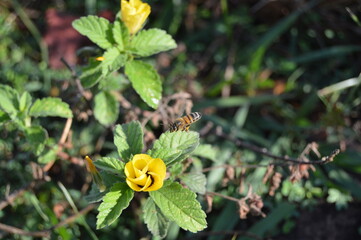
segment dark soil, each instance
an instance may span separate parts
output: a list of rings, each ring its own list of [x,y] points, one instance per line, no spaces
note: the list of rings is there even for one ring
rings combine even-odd
[[[361,203],[351,204],[347,209],[337,210],[334,205],[322,205],[310,210],[302,212],[296,222],[296,227],[288,234],[273,238],[279,240],[352,240],[361,239],[361,235],[358,230],[361,229]]]

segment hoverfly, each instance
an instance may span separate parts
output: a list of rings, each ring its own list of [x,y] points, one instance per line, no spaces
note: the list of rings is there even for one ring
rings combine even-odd
[[[188,131],[190,127],[190,125],[199,120],[202,116],[202,114],[198,112],[194,112],[180,118],[178,118],[173,122],[169,124],[169,130],[170,132],[181,131]]]

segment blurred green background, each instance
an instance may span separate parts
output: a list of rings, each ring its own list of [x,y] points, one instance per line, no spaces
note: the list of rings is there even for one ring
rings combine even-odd
[[[303,1],[171,0],[147,1],[153,9],[145,28],[157,27],[166,30],[177,42],[178,48],[149,59],[162,76],[164,97],[184,91],[191,95],[194,111],[202,112],[204,117],[191,128],[200,132],[202,143],[211,145],[193,158],[191,169],[198,170],[223,164],[237,165],[243,163],[254,167],[234,168],[234,178],[230,177],[224,168],[215,168],[207,172],[207,190],[238,198],[245,196],[248,184],[262,197],[267,218],[252,216],[241,220],[235,203],[218,197],[214,197],[212,211],[207,214],[208,227],[203,233],[191,234],[172,225],[166,239],[356,239],[361,237],[361,89],[360,65],[361,61],[361,3],[357,0]],[[83,166],[70,157],[80,158],[86,154],[96,156],[110,154],[114,151],[112,129],[101,126],[88,111],[92,109],[87,102],[79,101],[76,85],[69,71],[59,59],[63,58],[75,69],[84,62],[75,54],[78,49],[91,43],[73,32],[71,22],[82,15],[95,14],[114,19],[121,3],[115,1],[86,0],[82,1],[26,1],[2,0],[0,6],[0,82],[11,86],[20,92],[29,91],[34,99],[49,96],[58,96],[70,104],[75,116],[72,127],[71,144],[64,150],[69,158],[60,157],[47,173],[46,181],[36,181],[37,160],[12,125],[0,124],[0,223],[32,232],[48,229],[89,205],[84,197],[89,190],[90,180]],[[316,172],[310,171],[310,177],[293,184],[289,179],[290,173],[287,166],[276,166],[276,170],[282,174],[282,181],[274,196],[268,196],[269,185],[261,182],[267,168],[255,164],[267,165],[272,159],[236,145],[220,136],[219,132],[266,149],[274,154],[298,157],[309,142],[317,142],[321,156],[329,155],[337,147],[342,151],[330,164],[316,166]],[[95,230],[96,208],[67,225],[54,229],[52,239],[152,239],[140,217],[142,197],[140,193],[137,201],[133,201],[114,225],[101,230]],[[116,90],[137,108],[126,109],[122,103],[117,123],[123,123],[135,118],[143,119],[146,112],[151,111],[141,100],[124,77],[117,75],[107,88]],[[58,118],[45,118],[36,120],[49,131],[49,145],[57,144],[66,120]],[[148,144],[163,131],[162,127],[150,122],[146,127],[148,131]],[[34,237],[8,233],[1,228],[0,239],[31,239]],[[25,185],[26,190],[8,204],[6,199]],[[199,196],[200,202],[208,209],[204,196]],[[310,159],[319,158],[311,154]]]

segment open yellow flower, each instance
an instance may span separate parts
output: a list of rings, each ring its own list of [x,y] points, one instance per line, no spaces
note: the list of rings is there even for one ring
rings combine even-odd
[[[159,189],[163,186],[163,182],[166,175],[166,166],[164,162],[159,158],[153,158],[146,154],[136,154],[131,161],[130,161],[125,165],[125,169],[126,181],[130,188],[136,191],[154,191]]]
[[[151,9],[149,5],[139,0],[121,0],[121,16],[122,20],[128,29],[130,33],[130,34],[134,34],[140,30],[149,15],[151,11]]]

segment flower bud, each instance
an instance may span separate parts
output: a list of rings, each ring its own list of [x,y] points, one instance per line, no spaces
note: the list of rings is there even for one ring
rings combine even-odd
[[[144,23],[148,17],[151,11],[151,9],[149,5],[139,0],[121,0],[121,16],[122,20],[128,29],[130,33],[130,34],[134,34],[138,32],[142,27]]]

